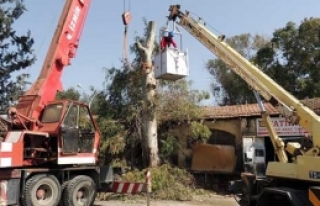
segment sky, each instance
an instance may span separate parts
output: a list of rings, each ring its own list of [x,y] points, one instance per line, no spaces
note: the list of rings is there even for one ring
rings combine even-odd
[[[165,26],[169,5],[180,4],[183,11],[188,10],[202,18],[210,26],[210,30],[217,34],[216,31],[224,34],[228,37],[244,33],[249,33],[263,35],[271,37],[275,29],[283,28],[289,20],[298,24],[306,17],[320,17],[319,0],[294,0],[290,1],[280,0],[227,0],[223,1],[213,0],[132,0],[92,0],[77,52],[76,57],[72,60],[72,64],[64,69],[62,80],[64,89],[75,87],[80,84],[85,92],[89,93],[89,87],[93,86],[98,89],[103,89],[104,73],[102,68],[121,67],[120,60],[123,56],[123,35],[124,27],[120,16],[124,11],[124,1],[132,14],[132,21],[129,27],[128,45],[132,45],[135,34],[142,34],[144,27],[143,20],[144,16],[149,21],[157,21],[157,35],[160,27]],[[23,71],[31,74],[30,81],[32,82],[38,77],[65,2],[65,0],[24,0],[27,10],[13,26],[19,34],[25,34],[29,29],[35,41],[34,48],[37,59],[36,63]],[[213,78],[207,71],[205,67],[206,60],[215,57],[210,51],[182,28],[178,28],[182,33],[183,49],[188,49],[189,59],[189,75],[187,79],[193,81],[192,89],[204,90],[210,92],[210,84],[214,82]],[[216,105],[215,96],[202,103],[206,105]]]

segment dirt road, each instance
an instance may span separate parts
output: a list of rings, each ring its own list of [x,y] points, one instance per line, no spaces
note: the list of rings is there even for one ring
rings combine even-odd
[[[225,206],[238,206],[238,205],[235,200],[231,197],[227,196],[214,195],[210,197],[198,197],[193,201],[187,201],[183,202],[175,201],[157,201],[151,200],[150,205],[151,206],[210,206],[214,205]],[[147,204],[145,199],[140,199],[142,200],[122,201],[100,201],[95,203],[95,206],[146,206]]]

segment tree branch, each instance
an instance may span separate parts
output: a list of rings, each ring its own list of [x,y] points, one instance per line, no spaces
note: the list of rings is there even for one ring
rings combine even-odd
[[[151,62],[151,58],[154,47],[154,43],[156,34],[155,29],[156,31],[156,24],[154,21],[150,21],[148,24],[148,26],[147,30],[148,30],[146,39],[145,43],[146,47],[144,47],[142,43],[138,40],[137,39],[135,45],[137,49],[143,60],[144,61],[149,63]]]
[[[136,44],[136,47],[140,55],[142,60],[145,61],[143,60],[147,59],[147,50],[146,48],[142,46],[141,41],[140,43],[137,39],[135,46]]]
[[[142,45],[140,41],[138,40],[136,40],[136,46],[139,52],[140,52],[140,50],[144,51],[145,49]]]

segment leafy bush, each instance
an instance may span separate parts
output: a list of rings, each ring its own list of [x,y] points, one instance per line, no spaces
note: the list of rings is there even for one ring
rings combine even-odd
[[[211,133],[210,129],[203,124],[195,121],[191,122],[189,133],[190,134],[190,138],[194,141],[201,142],[205,142],[210,138],[211,134]]]
[[[160,156],[165,159],[169,159],[170,156],[174,154],[174,152],[180,149],[180,144],[179,144],[177,139],[173,136],[168,133],[166,133],[166,139],[163,139],[159,141],[161,142],[160,149]]]
[[[166,200],[191,201],[195,195],[199,195],[206,194],[206,191],[197,188],[193,176],[186,170],[171,166],[167,164],[165,164],[159,167],[150,169],[151,173],[152,181],[152,191],[151,195],[153,199]],[[126,173],[123,177],[122,181],[135,182],[144,182],[145,179],[144,171],[133,171]],[[128,195],[108,194],[100,194],[99,196],[100,200],[120,199],[124,200],[130,197],[134,198]],[[136,198],[141,199],[141,195],[135,195]]]

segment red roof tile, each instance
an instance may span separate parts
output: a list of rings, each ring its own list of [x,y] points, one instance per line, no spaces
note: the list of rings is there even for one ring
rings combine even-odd
[[[210,118],[219,119],[225,119],[239,117],[241,117],[260,116],[261,114],[260,107],[259,109],[257,102],[256,104],[234,105],[225,106],[221,106],[203,107],[204,114],[204,118],[207,119],[212,119]],[[301,102],[317,113],[319,113],[320,111],[320,98],[315,98],[311,99],[301,100]],[[269,103],[264,103],[266,109],[269,113],[271,115],[279,115],[279,112]]]
[[[313,99],[309,99],[301,100],[302,103],[317,113],[319,113],[320,111],[320,98],[311,98]]]

